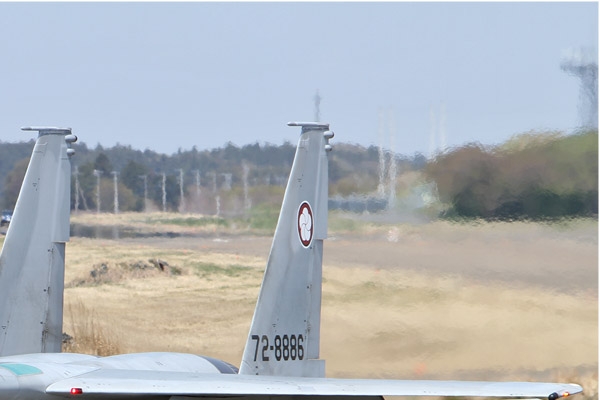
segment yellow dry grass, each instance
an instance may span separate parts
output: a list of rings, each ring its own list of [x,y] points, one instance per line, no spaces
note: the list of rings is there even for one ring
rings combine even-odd
[[[70,326],[64,326],[62,327],[71,333],[69,340],[63,343],[63,352],[82,353],[103,356],[118,354],[121,352],[119,338],[113,336],[113,334],[105,331],[107,330],[101,326],[106,326],[106,321],[100,324],[95,315],[81,302],[69,303],[65,311],[66,315],[73,316],[69,320]]]
[[[466,379],[569,380],[582,384],[590,398],[597,398],[598,339],[597,221],[581,221],[561,226],[523,223],[458,225],[442,222],[420,225],[360,225],[360,235],[347,231],[333,232],[325,247],[321,354],[330,376],[363,377]],[[82,304],[93,314],[95,327],[117,341],[122,352],[155,351],[179,351],[208,355],[239,364],[270,245],[270,238],[233,236],[224,238],[217,235],[201,238],[111,240],[72,238],[67,251],[66,285],[86,277],[94,265],[105,263],[113,266],[160,258],[182,272],[178,275],[157,272],[137,278],[125,275],[114,283],[66,287],[65,331],[79,318],[77,304]]]

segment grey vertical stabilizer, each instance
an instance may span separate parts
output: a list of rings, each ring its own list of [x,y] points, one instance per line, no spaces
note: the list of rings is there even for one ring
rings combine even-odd
[[[29,127],[22,130],[37,131],[38,135],[0,255],[0,356],[20,354],[61,351],[62,334],[65,244],[69,239],[71,154],[75,153],[70,144],[77,140],[69,128]]]
[[[240,374],[280,376],[302,376],[323,377],[325,370],[324,360],[319,359],[323,242],[327,235],[328,197],[328,153],[331,148],[328,140],[333,137],[328,124],[314,123],[289,123],[290,126],[300,126],[302,131],[295,155],[262,284],[240,369]]]

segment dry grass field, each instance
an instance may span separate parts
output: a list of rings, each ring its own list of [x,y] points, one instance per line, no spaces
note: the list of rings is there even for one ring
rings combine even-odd
[[[454,224],[440,221],[422,225],[369,223],[334,213],[330,217],[330,238],[325,242],[321,356],[327,360],[327,375],[337,377],[378,377],[412,379],[555,380],[578,382],[584,386],[586,397],[597,398],[598,362],[598,229],[596,220],[580,220],[554,224],[512,223]],[[98,353],[152,351],[174,351],[198,353],[220,358],[237,365],[241,357],[272,237],[245,229],[207,224],[195,227],[170,224],[165,216],[136,214],[114,216],[74,215],[71,222],[89,226],[115,226],[115,237],[124,226],[136,232],[170,232],[169,236],[137,237],[120,236],[119,240],[72,237],[67,250],[64,330],[82,343],[85,330],[93,330],[102,345]]]

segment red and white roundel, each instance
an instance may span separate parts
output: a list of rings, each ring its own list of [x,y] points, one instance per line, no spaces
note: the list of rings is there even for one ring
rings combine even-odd
[[[311,206],[308,202],[304,201],[300,206],[298,212],[297,224],[298,228],[299,237],[301,242],[304,247],[308,247],[311,243],[313,235],[313,214]]]

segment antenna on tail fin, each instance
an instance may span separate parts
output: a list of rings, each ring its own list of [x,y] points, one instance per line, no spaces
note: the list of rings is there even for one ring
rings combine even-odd
[[[319,360],[322,268],[323,241],[327,235],[328,197],[328,153],[331,149],[329,141],[333,136],[328,124],[292,122],[287,125],[303,127],[296,151],[262,284],[240,369],[240,374],[283,376],[324,376],[325,369],[324,360]]]
[[[37,131],[38,135],[0,255],[0,356],[30,353],[61,352],[62,334],[65,244],[69,238],[71,156],[75,153],[71,146],[77,139],[68,128],[35,127],[24,127],[24,131]]]

